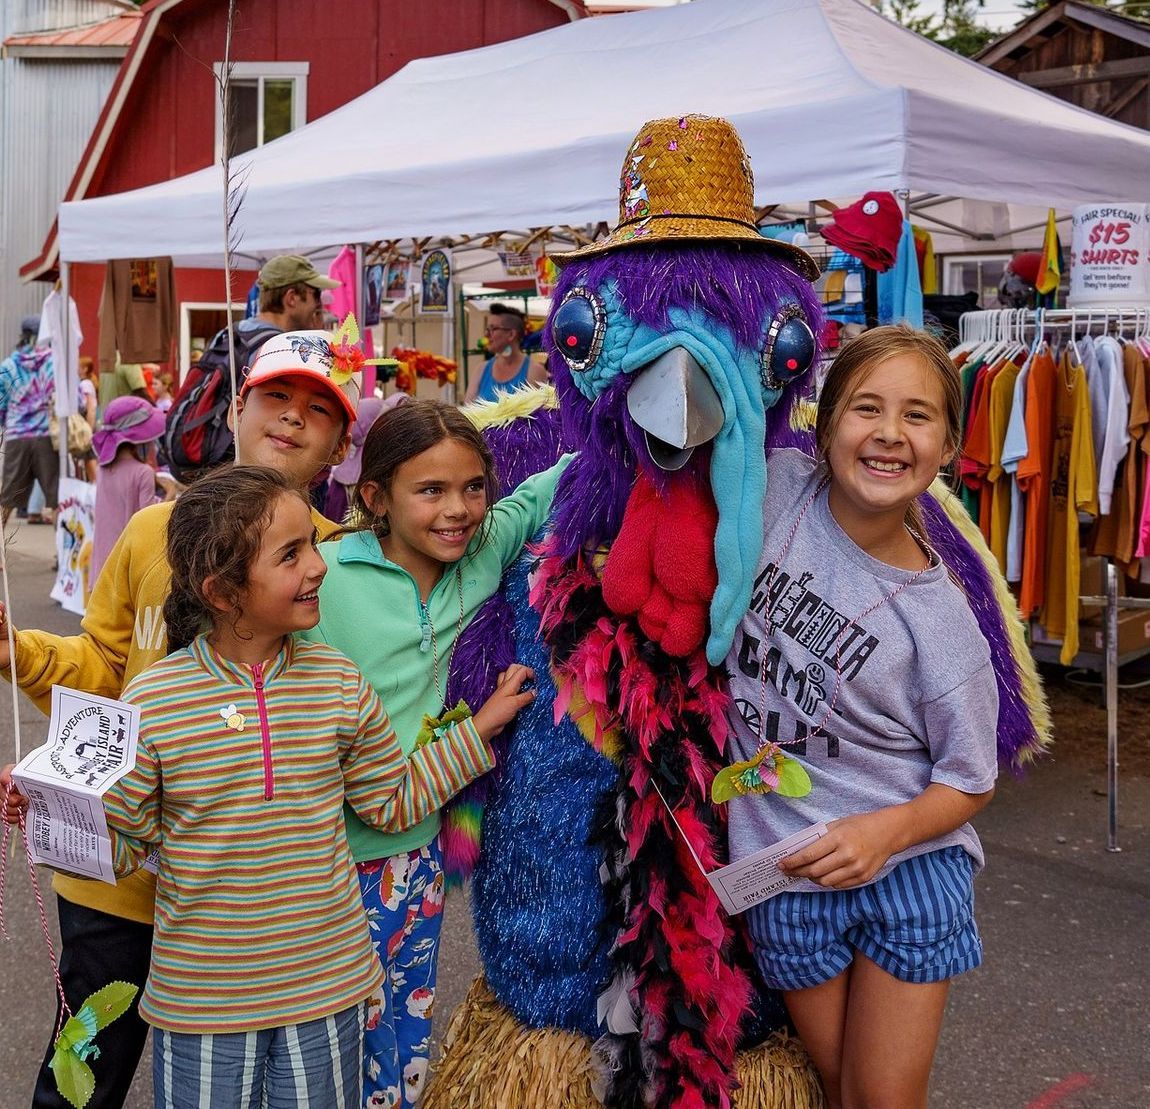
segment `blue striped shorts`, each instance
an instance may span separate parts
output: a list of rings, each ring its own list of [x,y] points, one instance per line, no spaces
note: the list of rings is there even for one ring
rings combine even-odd
[[[961,847],[953,846],[915,856],[899,864],[878,882],[851,889],[804,893],[782,893],[749,909],[747,917],[757,965],[767,985],[780,991],[808,988],[833,979],[849,967],[857,950],[893,976],[911,984],[938,982],[977,967],[982,962],[982,945],[973,915],[973,861]]]
[[[362,1048],[365,1006],[358,1005],[327,1017],[304,1023],[251,1032],[200,1034],[174,1032],[158,1028],[153,1029],[153,1072],[156,1109],[300,1109],[359,1109],[362,1095]]]

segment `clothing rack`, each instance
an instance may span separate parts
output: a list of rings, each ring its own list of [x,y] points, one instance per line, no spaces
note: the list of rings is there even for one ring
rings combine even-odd
[[[1050,331],[1063,331],[1074,337],[1085,335],[1111,334],[1133,339],[1150,337],[1150,306],[1138,307],[1086,307],[1066,309],[1010,309],[978,311],[964,314],[960,320],[960,344],[980,342],[1013,341],[1028,343]],[[1079,596],[1080,603],[1101,606],[1104,612],[1104,653],[1102,669],[1107,722],[1107,851],[1120,852],[1117,829],[1118,759],[1118,730],[1119,610],[1150,610],[1150,598],[1119,597],[1118,592],[1118,570],[1108,556],[1104,561],[1104,596]]]
[[[1011,309],[983,310],[964,313],[959,322],[960,344],[1013,340],[1030,343],[1040,331],[1066,331],[1072,335],[1123,334],[1131,338],[1150,337],[1150,306],[1140,307],[1086,307],[1069,309]]]

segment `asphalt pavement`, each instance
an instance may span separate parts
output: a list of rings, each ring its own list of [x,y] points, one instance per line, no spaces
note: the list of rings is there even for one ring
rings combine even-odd
[[[1119,775],[1120,854],[1106,851],[1105,768],[1056,748],[1022,780],[1003,780],[995,800],[977,821],[989,863],[976,884],[977,912],[986,951],[984,966],[954,983],[934,1073],[930,1104],[941,1109],[1145,1109],[1150,1106],[1150,957],[1150,779],[1143,764]],[[0,1109],[25,1109],[54,1015],[52,974],[21,849],[9,848],[3,909],[9,937],[0,946]],[[70,634],[80,623],[49,600],[53,554],[50,528],[24,527],[17,530],[8,547],[11,600],[15,625]],[[464,897],[448,901],[436,1007],[438,1036],[479,966]],[[23,750],[42,742],[46,721],[24,698],[20,698]],[[0,761],[11,762],[14,749],[12,716],[7,699],[0,714]],[[127,1104],[128,1109],[151,1106],[151,1080],[145,1061]],[[39,879],[54,936],[54,902],[47,873]]]

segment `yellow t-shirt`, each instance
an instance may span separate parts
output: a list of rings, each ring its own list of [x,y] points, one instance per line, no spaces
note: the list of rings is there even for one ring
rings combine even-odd
[[[1078,605],[1080,578],[1080,542],[1078,512],[1098,515],[1097,484],[1087,383],[1084,368],[1071,364],[1068,354],[1063,354],[1055,385],[1055,435],[1052,456],[1052,472],[1047,540],[1047,580],[1046,599],[1041,618],[1048,635],[1062,638],[1060,662],[1068,666],[1077,653],[1079,644]]]
[[[989,534],[988,541],[991,551],[1004,575],[1006,570],[1006,557],[1011,501],[1011,476],[1002,469],[1002,451],[1012,408],[1015,384],[1021,368],[1012,362],[1007,362],[991,382],[988,408],[990,461],[986,482],[990,490]]]

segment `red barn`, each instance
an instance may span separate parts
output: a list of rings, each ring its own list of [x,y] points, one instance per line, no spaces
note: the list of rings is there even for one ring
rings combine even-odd
[[[310,0],[241,0],[237,8],[232,44],[234,121],[231,130],[240,150],[252,148],[332,111],[393,75],[412,59],[471,49],[537,32],[587,15],[580,0]],[[215,75],[223,59],[227,0],[148,0],[137,36],[123,63],[65,197],[66,201],[112,194],[164,181],[206,167],[217,159],[223,136]],[[79,309],[85,337],[82,353],[96,356],[97,314],[104,277],[103,266],[82,264],[71,267],[71,288]],[[218,305],[223,299],[223,275],[217,270],[178,269],[175,276],[177,302]],[[58,246],[54,224],[39,255],[20,269],[25,280],[54,280],[58,269]],[[515,105],[492,105],[493,126],[514,126]],[[247,272],[235,288],[246,289],[255,276]],[[334,200],[317,196],[316,204]]]

